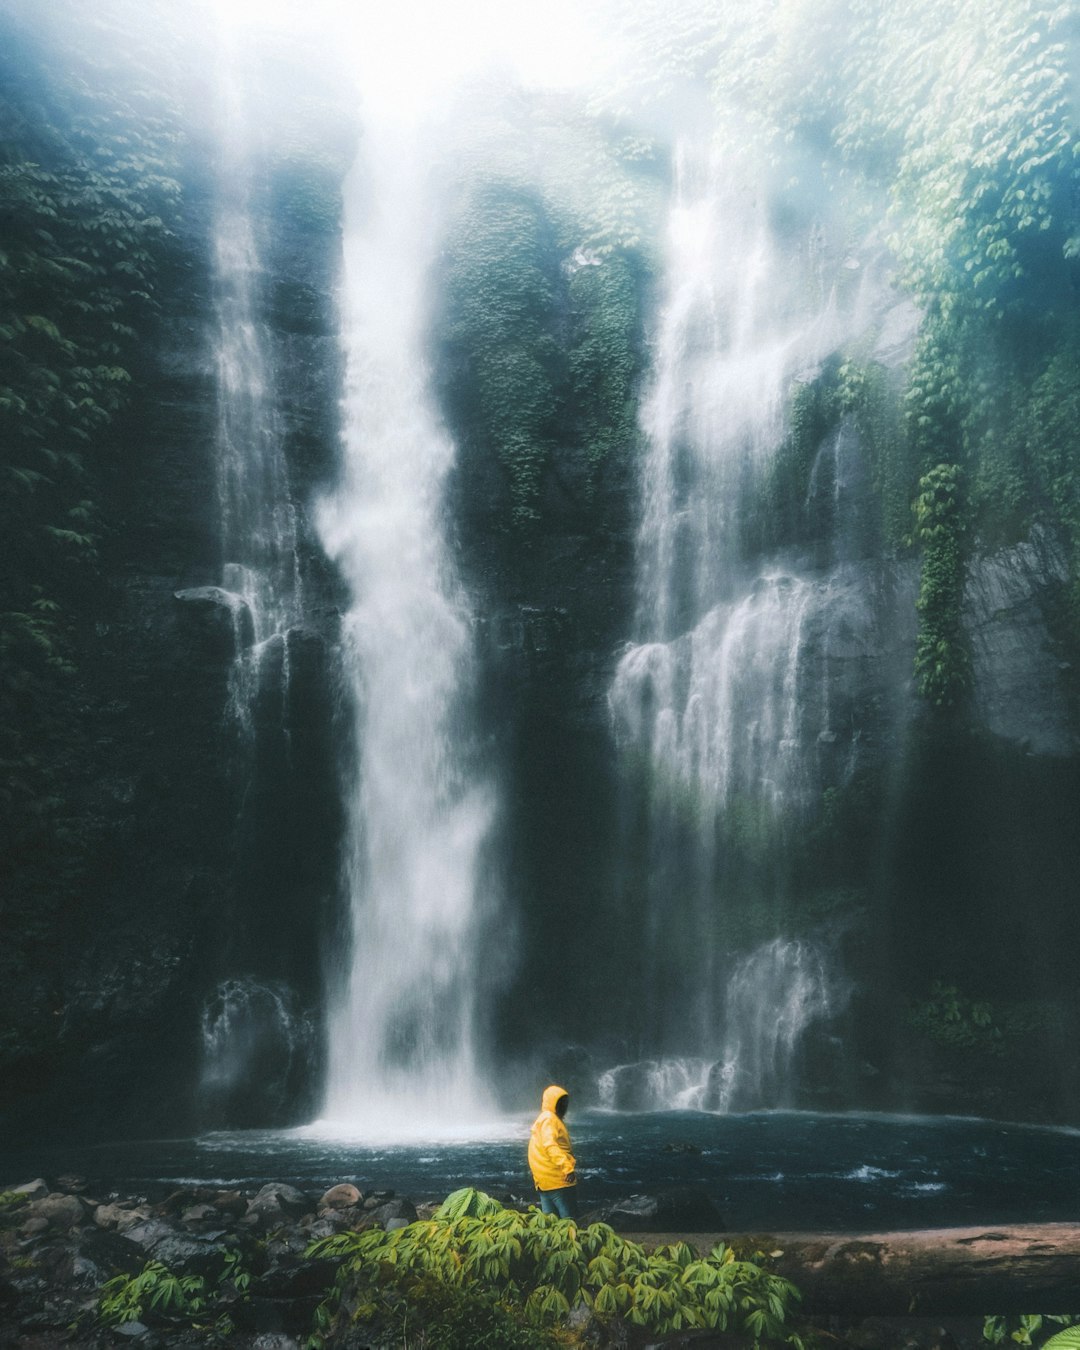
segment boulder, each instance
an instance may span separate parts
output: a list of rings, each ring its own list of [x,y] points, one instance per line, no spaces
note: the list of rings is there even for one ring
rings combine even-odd
[[[49,1194],[49,1189],[47,1184],[43,1179],[39,1178],[30,1182],[17,1186],[9,1188],[10,1194],[26,1196],[28,1200],[35,1200],[43,1198]]]
[[[172,1225],[160,1219],[147,1218],[127,1229],[125,1233],[126,1238],[146,1250],[151,1249],[156,1243],[175,1234],[175,1230]]]
[[[28,1207],[28,1218],[46,1220],[50,1228],[65,1232],[79,1226],[86,1221],[88,1214],[87,1206],[77,1196],[59,1193],[52,1193],[33,1201]]]
[[[223,1213],[239,1217],[247,1211],[248,1199],[236,1190],[216,1192],[211,1202],[215,1208]]]
[[[379,1224],[390,1232],[391,1222],[396,1227],[404,1226],[416,1220],[418,1216],[415,1206],[407,1198],[400,1197],[391,1200],[368,1212],[367,1218],[371,1223]],[[403,1222],[397,1224],[398,1219]]]
[[[604,1221],[620,1232],[721,1232],[725,1226],[722,1216],[707,1194],[695,1187],[674,1187],[643,1194],[634,1195],[618,1202],[604,1213]]]
[[[342,1183],[332,1187],[324,1193],[319,1202],[319,1208],[337,1210],[353,1208],[361,1204],[363,1197],[357,1186],[347,1183]]]
[[[217,1209],[212,1204],[202,1203],[191,1206],[184,1210],[180,1217],[180,1223],[185,1224],[204,1224],[208,1222],[220,1222],[221,1216]]]
[[[174,596],[189,634],[217,654],[228,655],[250,646],[254,639],[254,621],[248,602],[240,595],[217,586],[200,586],[175,591]]]
[[[264,1221],[282,1220],[292,1217],[297,1217],[312,1210],[312,1206],[307,1196],[296,1188],[283,1183],[269,1183],[263,1187],[250,1202],[247,1207],[246,1217],[255,1216]]]

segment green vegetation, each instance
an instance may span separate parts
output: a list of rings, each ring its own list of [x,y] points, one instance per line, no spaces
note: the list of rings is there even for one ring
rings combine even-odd
[[[445,396],[456,431],[469,456],[493,457],[501,468],[509,502],[509,524],[518,529],[536,527],[542,516],[540,493],[545,470],[567,453],[584,472],[583,499],[588,502],[603,461],[636,445],[636,384],[641,366],[639,300],[640,268],[627,252],[585,253],[566,259],[565,222],[536,190],[509,180],[482,179],[471,186],[452,221],[442,265],[441,307],[435,330],[443,355]]]
[[[960,701],[970,687],[970,658],[962,628],[962,612],[966,567],[965,535],[967,524],[960,469],[956,465],[940,464],[920,480],[915,506],[917,535],[924,548],[918,607],[920,622],[914,663],[919,692],[934,708],[951,708]]]
[[[131,393],[130,363],[140,334],[155,312],[154,292],[168,216],[175,208],[180,188],[175,178],[176,124],[159,90],[149,94],[128,72],[113,70],[111,83],[76,44],[66,49],[61,67],[13,25],[5,34],[0,68],[6,95],[0,106],[0,196],[4,242],[0,251],[0,439],[5,447],[0,472],[0,668],[0,762],[4,779],[0,794],[8,845],[19,845],[48,827],[61,808],[58,765],[42,747],[62,747],[73,715],[66,683],[75,672],[73,630],[76,608],[89,587],[103,525],[98,510],[99,475],[112,456],[111,432]]]
[[[483,183],[471,194],[452,227],[445,263],[443,340],[451,367],[456,369],[455,398],[462,424],[501,464],[508,478],[513,523],[520,525],[538,519],[537,498],[542,470],[553,448],[558,388],[562,382],[561,355],[555,336],[557,276],[551,221],[535,193],[508,183]]]
[[[601,1223],[585,1227],[550,1216],[501,1209],[489,1196],[457,1191],[431,1220],[417,1222],[392,1232],[343,1233],[313,1244],[308,1255],[341,1261],[334,1291],[318,1311],[313,1346],[331,1343],[351,1323],[380,1328],[409,1316],[409,1308],[435,1323],[474,1324],[483,1344],[526,1347],[558,1344],[566,1334],[566,1321],[575,1307],[584,1307],[603,1323],[621,1320],[659,1334],[682,1329],[709,1328],[739,1332],[755,1345],[768,1339],[802,1346],[788,1319],[799,1294],[790,1283],[720,1245],[702,1259],[684,1242],[647,1252]],[[450,1340],[429,1342],[449,1346],[463,1342]]]
[[[222,1252],[222,1268],[216,1282],[201,1275],[177,1275],[159,1261],[149,1260],[138,1275],[117,1275],[102,1286],[97,1304],[97,1318],[103,1325],[114,1327],[137,1321],[165,1323],[188,1326],[213,1340],[229,1336],[234,1328],[229,1309],[247,1297],[251,1277],[239,1251]]]
[[[1066,1331],[1059,1332],[1042,1342],[1043,1347],[1051,1347],[1055,1350],[1076,1350],[1080,1343],[1080,1327],[1070,1326],[1078,1319],[1073,1315],[1033,1314],[1008,1317],[997,1315],[989,1316],[984,1320],[983,1340],[992,1345],[1002,1345],[1008,1340],[1018,1345],[1029,1347],[1034,1344],[1033,1338],[1052,1325],[1063,1325],[1067,1327]]]
[[[950,1050],[979,1052],[996,1056],[1004,1054],[1010,1042],[1045,1027],[1045,1014],[1033,1005],[999,1005],[986,1000],[972,999],[954,985],[938,980],[933,983],[929,996],[916,1004],[910,1012],[909,1021],[912,1028],[932,1041]]]

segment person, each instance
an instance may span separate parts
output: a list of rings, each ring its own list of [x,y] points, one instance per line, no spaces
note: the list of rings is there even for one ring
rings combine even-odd
[[[552,1084],[543,1091],[541,1111],[532,1126],[528,1149],[528,1160],[534,1183],[541,1196],[541,1212],[554,1213],[565,1219],[577,1218],[576,1187],[577,1181],[576,1164],[564,1119],[569,1103],[568,1093],[561,1087]]]

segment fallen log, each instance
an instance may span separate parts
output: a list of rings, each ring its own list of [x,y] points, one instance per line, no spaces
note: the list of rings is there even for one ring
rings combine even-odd
[[[769,1267],[797,1285],[803,1296],[802,1311],[814,1315],[873,1316],[956,1316],[1031,1313],[1066,1313],[1080,1315],[1080,1227],[1068,1223],[856,1234],[628,1234],[649,1247],[682,1239],[704,1254],[720,1241],[742,1253],[758,1251],[772,1256]]]

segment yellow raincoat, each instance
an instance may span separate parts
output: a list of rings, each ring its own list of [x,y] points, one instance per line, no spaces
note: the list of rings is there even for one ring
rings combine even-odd
[[[576,1171],[576,1162],[571,1150],[569,1133],[564,1123],[555,1112],[555,1106],[562,1097],[568,1095],[563,1088],[553,1085],[545,1089],[542,1098],[542,1109],[532,1126],[528,1149],[528,1163],[537,1189],[543,1191],[563,1189],[576,1185],[576,1178],[567,1180]]]

